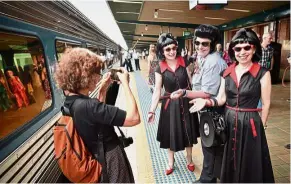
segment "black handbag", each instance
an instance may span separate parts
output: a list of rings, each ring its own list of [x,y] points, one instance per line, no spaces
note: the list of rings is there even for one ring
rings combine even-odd
[[[223,114],[211,108],[212,109],[207,109],[198,113],[200,118],[199,117],[200,123],[199,128],[201,140],[203,145],[206,147],[218,146],[223,145],[226,141],[226,123],[225,123]]]

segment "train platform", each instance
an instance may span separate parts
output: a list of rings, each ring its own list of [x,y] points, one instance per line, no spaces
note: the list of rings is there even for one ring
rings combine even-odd
[[[196,168],[193,173],[187,170],[185,155],[185,151],[182,151],[175,153],[174,173],[168,176],[164,174],[167,166],[167,150],[159,148],[159,144],[156,139],[160,107],[157,108],[156,113],[156,118],[155,123],[151,124],[147,123],[147,113],[150,107],[152,94],[147,84],[148,78],[147,80],[148,72],[146,60],[140,60],[141,71],[135,71],[130,73],[130,85],[138,104],[139,111],[141,116],[141,122],[137,127],[122,128],[127,136],[133,137],[134,143],[125,149],[132,167],[136,183],[191,183],[198,179],[199,179],[202,167],[203,157],[200,141],[199,139],[199,144],[193,146],[193,158]],[[276,183],[290,183],[290,150],[284,147],[290,143],[290,100],[289,102],[290,87],[285,88],[278,84],[272,86],[272,95],[271,108],[268,123],[268,128],[266,132],[273,168]],[[126,109],[126,101],[124,97],[124,93],[121,86],[117,99],[116,105],[122,109]]]

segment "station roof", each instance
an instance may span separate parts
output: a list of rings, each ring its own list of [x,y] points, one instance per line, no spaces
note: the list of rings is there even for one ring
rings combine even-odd
[[[209,24],[218,26],[223,30],[234,28],[234,24],[237,27],[242,27],[246,22],[248,26],[259,22],[251,19],[256,19],[255,15],[260,16],[259,13],[264,14],[264,18],[263,22],[271,21],[275,16],[273,12],[281,13],[277,16],[283,16],[284,13],[288,15],[290,14],[290,1],[228,1],[226,5],[217,6],[211,10],[210,9],[204,10],[189,9],[189,1],[140,1],[118,0],[114,0],[108,2],[110,8],[118,25],[129,48],[135,47],[136,48],[147,48],[150,43],[156,43],[158,37],[161,32],[171,32],[175,37],[183,36],[183,31],[187,30],[193,32],[196,27],[201,24]],[[242,23],[238,23],[240,19]]]

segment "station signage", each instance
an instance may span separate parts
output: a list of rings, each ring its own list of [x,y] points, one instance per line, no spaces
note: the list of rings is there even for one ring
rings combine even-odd
[[[183,36],[190,36],[191,34],[191,32],[189,31],[183,31]]]

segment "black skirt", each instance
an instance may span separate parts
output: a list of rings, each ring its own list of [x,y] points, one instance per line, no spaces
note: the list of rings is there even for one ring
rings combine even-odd
[[[113,149],[105,153],[107,170],[107,173],[109,181],[108,183],[134,183],[134,178],[131,167],[126,154],[123,147],[120,144]],[[101,178],[101,183],[103,183],[102,180]]]
[[[162,104],[159,122],[158,130],[157,135],[157,139],[160,143],[160,148],[169,149],[176,152],[183,150],[187,147],[191,147],[195,144],[197,144],[197,139],[199,136],[199,125],[197,113],[190,113],[189,110],[190,106],[188,98],[180,98],[176,100],[164,99],[162,100]]]
[[[235,111],[227,109],[225,114],[225,118],[227,125],[227,131],[228,139],[225,145],[222,167],[221,176],[221,183],[275,183],[274,178],[270,156],[264,128],[262,123],[261,118],[257,112],[239,112],[236,119]]]

